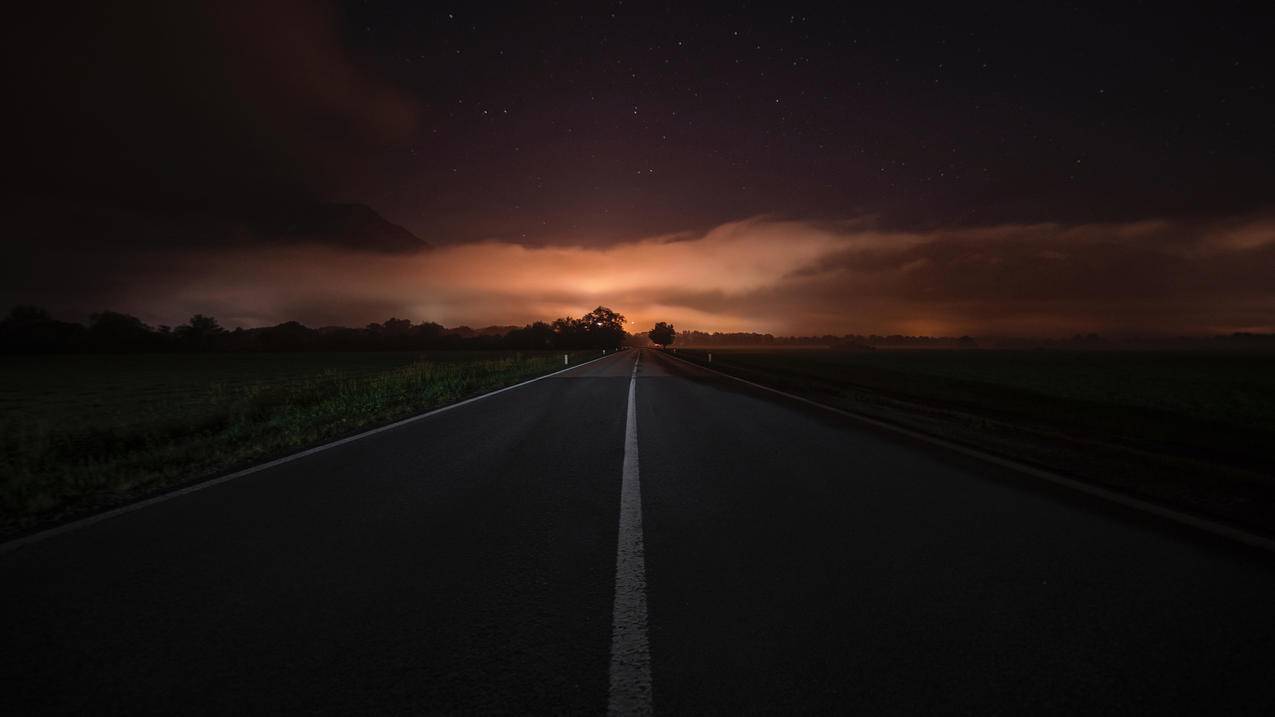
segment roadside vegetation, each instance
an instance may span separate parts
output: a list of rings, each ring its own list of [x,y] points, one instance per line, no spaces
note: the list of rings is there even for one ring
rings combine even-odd
[[[401,351],[391,352],[205,353],[0,356],[0,534],[11,534],[124,503],[166,487],[224,473],[562,368],[564,351]],[[572,365],[598,355],[601,351],[569,352]]]
[[[1275,379],[1275,355],[1266,352],[1178,351],[848,350],[712,349],[712,368],[842,408],[1042,466],[1119,491],[1275,533]],[[677,357],[707,364],[707,350],[678,349]]]
[[[213,317],[197,313],[184,324],[151,326],[135,316],[110,310],[90,314],[87,323],[59,320],[40,307],[16,306],[0,322],[0,354],[99,353],[137,353],[301,351],[471,350],[573,350],[615,348],[627,338],[624,316],[602,305],[580,317],[562,317],[550,322],[538,321],[522,326],[492,326],[476,329],[466,326],[446,327],[432,321],[418,322],[395,317],[361,327],[327,326],[313,329],[295,321],[264,327],[226,329]]]
[[[625,317],[602,305],[578,318],[568,316],[524,326],[458,327],[393,318],[359,328],[338,327],[310,328],[293,321],[269,327],[227,330],[213,317],[197,314],[178,327],[150,326],[134,316],[112,311],[95,312],[85,323],[58,320],[39,307],[16,306],[0,324],[0,535],[19,533],[125,503],[175,485],[221,474],[562,368],[564,354],[574,363],[623,345]]]

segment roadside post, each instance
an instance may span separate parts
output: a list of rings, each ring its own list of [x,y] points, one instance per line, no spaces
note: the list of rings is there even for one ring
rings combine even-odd
[[[568,365],[568,354],[564,353],[563,357],[563,361],[564,365]]]

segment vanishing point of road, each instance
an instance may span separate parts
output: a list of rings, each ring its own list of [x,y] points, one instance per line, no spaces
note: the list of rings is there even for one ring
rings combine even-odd
[[[1272,556],[757,390],[654,351],[630,350],[256,472],[0,553],[0,713],[224,714],[229,713],[676,713],[803,712],[1019,714],[1182,713],[1275,714],[1275,561]]]

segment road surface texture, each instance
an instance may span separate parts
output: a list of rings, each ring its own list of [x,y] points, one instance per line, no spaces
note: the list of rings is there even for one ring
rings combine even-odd
[[[464,406],[0,554],[0,713],[602,713],[608,709],[664,713],[803,712],[1019,714],[1170,713],[1275,714],[1275,562],[1271,555],[1181,528],[764,393],[653,351],[626,351]]]

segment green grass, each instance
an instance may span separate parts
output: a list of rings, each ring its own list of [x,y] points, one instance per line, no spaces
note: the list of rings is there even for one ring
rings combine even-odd
[[[394,420],[563,367],[561,352],[435,352],[43,356],[0,358],[0,530],[6,532],[127,501],[163,487],[221,473]],[[594,355],[573,354],[572,364]]]
[[[1275,529],[1275,360],[1270,354],[1217,352],[898,350],[869,351],[713,349],[713,368],[828,403],[1039,464],[1118,489],[1271,530]],[[678,356],[705,363],[706,351],[680,349]]]

